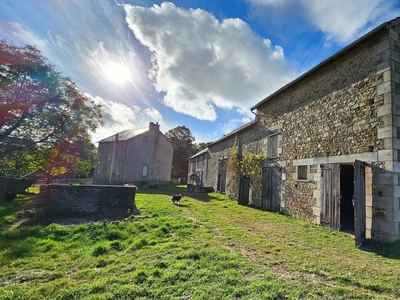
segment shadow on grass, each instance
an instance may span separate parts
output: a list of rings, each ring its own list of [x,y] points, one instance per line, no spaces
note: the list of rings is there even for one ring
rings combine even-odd
[[[188,191],[186,185],[181,185],[177,186],[164,186],[157,188],[159,189],[137,191],[139,193],[154,194],[163,194],[170,195],[182,193],[186,196],[198,201],[206,202],[215,201],[221,201],[228,200],[228,197],[222,194],[215,193],[197,193]],[[366,240],[360,248],[360,250],[368,252],[372,252],[383,257],[393,259],[400,260],[400,241],[391,243],[381,243],[376,241]],[[252,208],[256,210],[263,211],[267,211],[264,209],[256,206],[245,204],[237,204]],[[280,212],[275,212],[283,215],[285,215]]]
[[[26,222],[20,223],[18,227],[21,229],[29,225],[48,225],[50,222],[32,222],[35,217],[33,209],[30,206],[32,196],[20,195],[13,201],[0,203],[0,231],[3,232],[9,228],[20,219],[25,219]],[[140,186],[136,194],[154,194],[165,195],[169,197],[176,194],[183,193],[185,196],[197,201],[207,202],[216,201],[224,201],[228,200],[228,197],[224,195],[216,193],[197,193],[188,191],[186,185],[168,185],[150,189],[141,189]],[[386,258],[400,260],[400,241],[391,243],[380,243],[376,241],[366,240],[360,248],[361,251],[371,252]],[[77,224],[84,223],[89,223],[101,220],[101,218],[97,219],[77,218],[70,218],[66,220],[50,220],[53,222],[63,225]],[[20,249],[15,249],[16,254],[18,257],[19,252],[24,253],[30,248],[25,245],[21,245]],[[106,221],[122,220],[128,216],[114,216],[115,217]],[[177,205],[177,208],[182,207],[189,207],[185,204]],[[260,210],[263,210],[259,208],[250,206],[255,209]]]
[[[208,193],[198,193],[187,190],[187,185],[167,185],[165,186],[160,186],[156,188],[150,189],[144,189],[138,188],[137,194],[159,194],[172,196],[173,195],[182,193],[185,197],[189,197],[198,201],[207,202],[214,200],[219,201],[228,200],[228,197],[222,194],[214,193],[216,192]]]
[[[400,260],[400,241],[398,241],[391,243],[382,243],[375,241],[371,240],[367,240],[361,245],[360,250],[366,251],[368,252],[372,252],[380,256],[391,259]]]
[[[26,212],[30,213],[29,209],[29,205],[31,197],[32,196],[22,195],[18,195],[16,199],[12,201],[6,202],[0,202],[0,231],[2,231],[9,227],[14,221],[14,220],[20,216],[23,211],[28,211]]]
[[[174,206],[181,207],[189,207],[189,205],[183,204],[178,204],[180,205],[176,205]]]

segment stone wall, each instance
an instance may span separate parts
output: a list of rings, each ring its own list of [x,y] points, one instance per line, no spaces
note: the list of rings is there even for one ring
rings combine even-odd
[[[266,154],[266,148],[265,140],[268,132],[259,127],[256,123],[254,123],[225,137],[215,143],[208,146],[210,155],[210,158],[208,162],[207,177],[206,185],[212,187],[217,191],[218,174],[220,161],[224,159],[227,162],[232,151],[232,148],[236,139],[238,153],[243,156],[250,153],[257,154]],[[239,178],[226,170],[226,175],[225,194],[229,196],[232,199],[238,200],[239,186]],[[260,191],[251,191],[249,200],[250,204],[257,205],[252,201],[259,202]],[[223,167],[226,168],[226,163]],[[252,197],[254,193],[256,196]]]
[[[215,191],[220,191],[217,186],[218,184],[218,179],[219,165],[221,160],[227,161],[231,152],[235,137],[234,136],[230,136],[217,143],[213,144],[208,147],[209,148],[210,158],[208,162],[207,171],[207,181],[205,185],[213,187]],[[226,171],[226,176],[225,193],[233,199],[236,199],[234,193],[231,193],[231,190],[234,191],[233,185],[235,187],[236,181],[232,179],[232,174]]]
[[[37,200],[45,209],[47,213],[54,217],[61,216],[65,217],[88,216],[106,217],[111,215],[122,214],[133,213],[138,213],[135,203],[135,197],[137,188],[134,186],[117,186],[95,185],[41,185],[39,194]]]
[[[250,204],[268,209],[277,198],[279,202],[279,211],[321,225],[322,207],[322,185],[328,185],[327,180],[321,180],[323,166],[335,163],[347,171],[340,175],[341,179],[348,177],[355,160],[365,161],[365,185],[366,237],[385,242],[390,242],[400,238],[400,176],[400,43],[399,39],[400,25],[390,27],[384,26],[343,50],[270,96],[256,107],[256,119],[251,125],[240,128],[217,141],[209,146],[210,157],[208,163],[206,185],[212,186],[217,190],[218,176],[221,172],[221,161],[229,159],[236,136],[238,140],[238,152],[243,155],[251,153],[268,155],[272,145],[277,145],[277,156],[265,162],[265,169],[276,168],[276,180],[279,184],[277,189],[272,188],[274,197],[265,192],[250,191]],[[238,199],[239,187],[239,179],[226,172],[225,194],[234,199]],[[305,176],[300,176],[305,169]],[[348,188],[347,194],[353,192]]]
[[[357,159],[374,164],[372,180],[368,183],[375,188],[388,191],[383,197],[381,193],[367,194],[367,236],[384,241],[393,241],[399,237],[399,225],[400,218],[398,200],[400,188],[398,175],[395,171],[400,171],[399,163],[400,137],[400,109],[400,59],[399,26],[394,29],[381,30],[353,48],[336,55],[335,59],[321,65],[308,75],[296,81],[288,88],[272,97],[257,108],[257,119],[261,127],[266,129],[281,125],[278,163],[285,169],[283,173],[284,187],[282,194],[281,210],[286,213],[319,224],[320,209],[321,175],[320,164],[328,163],[351,164]],[[307,166],[308,173],[305,180],[298,180],[298,166]],[[386,218],[373,218],[374,211],[385,212]]]
[[[379,59],[376,54],[376,45],[379,45],[380,37],[376,36],[372,43],[366,43],[355,49],[339,57],[331,63],[321,68],[303,80],[296,83],[289,89],[273,98],[258,109],[261,126],[268,128],[277,124],[282,124],[281,153],[278,158],[285,166],[285,177],[284,212],[293,216],[316,222],[315,209],[318,205],[318,197],[313,197],[314,193],[319,188],[317,181],[318,171],[310,176],[306,181],[297,180],[297,165],[293,161],[311,158],[337,156],[373,152],[384,149],[385,139],[378,139],[378,129],[384,127],[384,119],[378,115],[378,108],[384,104],[384,95],[377,95],[377,86],[383,83],[383,74],[377,74],[376,69]],[[310,168],[310,163],[303,162]]]

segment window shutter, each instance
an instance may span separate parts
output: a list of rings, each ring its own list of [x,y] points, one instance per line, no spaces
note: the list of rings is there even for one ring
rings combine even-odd
[[[274,158],[278,157],[278,134],[276,133],[274,133],[268,136],[267,150],[267,154],[268,158]]]

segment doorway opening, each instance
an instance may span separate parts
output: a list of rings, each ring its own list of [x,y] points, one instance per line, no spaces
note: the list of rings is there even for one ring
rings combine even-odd
[[[340,165],[340,193],[341,197],[340,208],[340,230],[349,233],[354,234],[354,207],[352,202],[354,194],[354,169],[353,165]]]

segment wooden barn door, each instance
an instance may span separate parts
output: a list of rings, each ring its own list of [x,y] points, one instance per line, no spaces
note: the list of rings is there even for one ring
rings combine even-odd
[[[340,164],[322,164],[321,167],[321,225],[331,228],[335,230],[340,230],[340,203],[341,199],[340,188]]]
[[[239,192],[239,199],[238,203],[244,205],[248,205],[249,201],[250,187],[250,178],[246,176],[242,176],[240,179]]]
[[[365,189],[365,163],[356,159],[355,164],[355,172],[354,179],[355,183],[354,190],[354,198],[353,202],[354,208],[354,216],[355,238],[355,243],[357,247],[362,244],[366,237],[366,212]]]
[[[221,159],[219,160],[218,169],[218,179],[217,188],[217,192],[221,193],[225,193],[226,185],[226,171],[227,159]]]
[[[263,177],[263,188],[261,204],[261,208],[270,211],[279,211],[280,205],[279,196],[279,192],[281,184],[281,178],[279,169],[276,167],[267,167],[263,169],[262,179]]]

